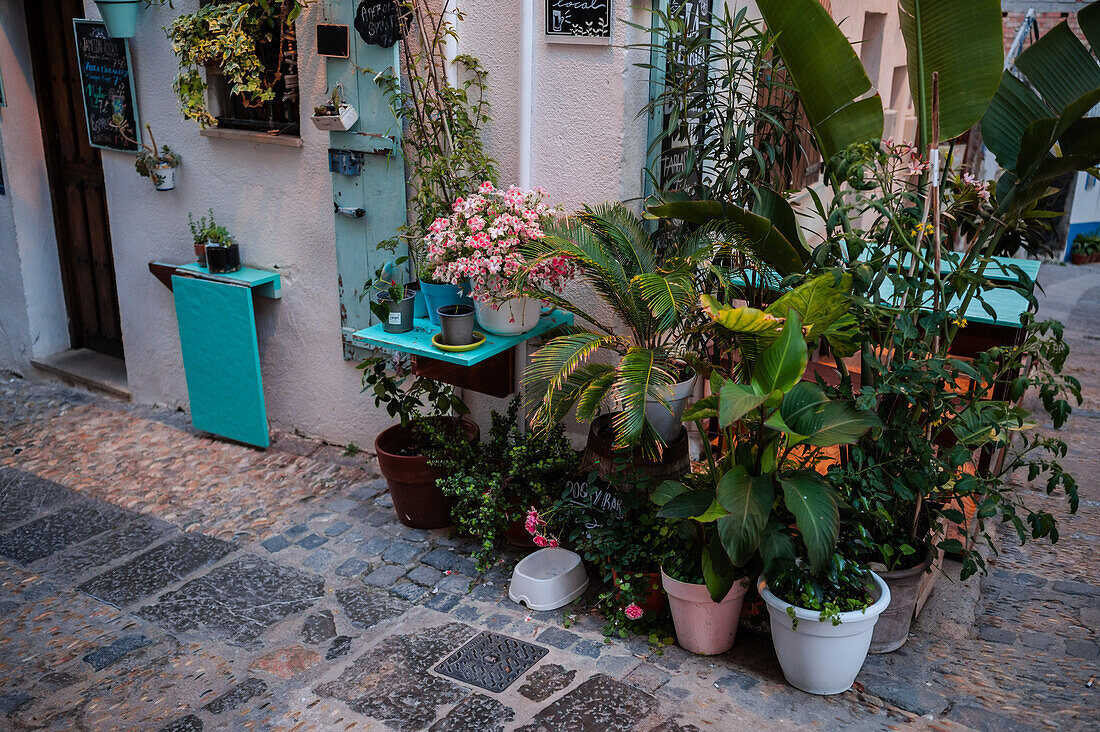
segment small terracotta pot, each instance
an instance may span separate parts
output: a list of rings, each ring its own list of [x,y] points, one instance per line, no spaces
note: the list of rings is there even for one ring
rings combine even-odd
[[[702,655],[715,655],[728,651],[734,643],[743,602],[749,584],[743,580],[737,581],[723,600],[718,603],[714,602],[705,584],[691,584],[678,581],[665,574],[662,569],[662,583],[668,598],[678,644],[687,651]]]
[[[664,611],[666,604],[666,596],[661,586],[661,577],[659,573],[626,572],[625,574],[640,576],[642,582],[646,584],[648,590],[645,600],[641,603],[641,607],[647,617],[657,615]],[[617,572],[612,568],[612,577],[617,589],[619,585],[619,578]],[[616,597],[620,598],[618,590],[616,590]]]
[[[437,485],[437,480],[443,476],[442,469],[428,465],[428,458],[420,455],[401,455],[411,439],[399,423],[381,432],[376,439],[375,448],[380,470],[386,480],[398,520],[403,524],[412,528],[427,529],[443,528],[451,524],[451,510],[453,503]],[[468,419],[441,418],[461,428],[463,438],[471,442],[477,442],[480,434],[478,426]]]
[[[205,242],[201,243],[193,243],[194,252],[197,259],[197,263],[205,267],[207,262],[206,255]]]
[[[925,574],[932,563],[932,555],[929,553],[921,564],[912,568],[893,571],[875,571],[889,587],[891,597],[889,607],[880,615],[875,627],[869,650],[873,654],[889,653],[903,646],[906,642]]]
[[[1080,265],[1088,263],[1090,259],[1089,255],[1083,254],[1071,254],[1071,260],[1074,265]]]

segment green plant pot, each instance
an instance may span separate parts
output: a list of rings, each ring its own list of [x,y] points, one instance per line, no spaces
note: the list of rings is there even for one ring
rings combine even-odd
[[[103,19],[108,35],[117,38],[126,38],[133,37],[136,33],[136,23],[142,0],[95,0],[97,6]]]

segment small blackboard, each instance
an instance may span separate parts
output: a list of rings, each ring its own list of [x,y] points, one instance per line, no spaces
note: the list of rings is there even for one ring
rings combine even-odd
[[[546,0],[545,9],[545,36],[552,42],[591,43],[610,43],[612,29],[612,0]]]
[[[623,501],[611,484],[593,473],[575,476],[567,481],[563,497],[570,503],[587,511],[587,521],[586,528],[590,529],[603,526],[603,519],[608,518],[621,520],[624,515]]]
[[[128,152],[137,152],[140,132],[128,43],[126,39],[109,37],[103,22],[74,19],[77,56],[89,141],[93,147]],[[124,120],[121,131],[112,124],[112,117],[120,114]]]
[[[318,55],[335,58],[350,58],[350,43],[349,26],[336,24],[318,24],[316,28],[317,50]]]
[[[411,17],[411,9],[398,0],[362,0],[356,10],[354,26],[365,43],[387,48],[391,47],[399,40],[405,37]]]

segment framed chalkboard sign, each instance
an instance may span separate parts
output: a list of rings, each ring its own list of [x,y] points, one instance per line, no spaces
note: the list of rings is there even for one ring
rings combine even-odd
[[[612,28],[612,0],[545,0],[545,36],[548,41],[557,42],[603,44],[610,44]]]
[[[405,37],[412,15],[411,8],[399,4],[398,0],[361,0],[356,10],[354,26],[364,42],[386,48],[393,46],[397,41]]]
[[[139,150],[140,126],[135,102],[136,98],[128,43],[126,39],[109,37],[103,22],[74,19],[77,56],[89,142],[93,147],[135,153]],[[121,115],[123,122],[121,130],[112,124],[114,115]]]

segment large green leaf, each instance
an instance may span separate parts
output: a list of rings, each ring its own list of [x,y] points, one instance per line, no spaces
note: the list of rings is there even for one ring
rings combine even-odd
[[[619,365],[619,376],[615,388],[621,400],[621,411],[613,417],[612,422],[615,432],[616,447],[636,444],[641,438],[646,425],[645,414],[647,399],[662,401],[669,400],[675,377],[659,364],[656,353],[648,348],[632,347],[627,350]]]
[[[811,471],[802,471],[788,475],[780,480],[783,488],[785,506],[795,517],[797,527],[805,545],[812,570],[817,571],[824,567],[832,555],[838,539],[840,524],[837,496],[833,489],[824,483],[820,476]]]
[[[706,314],[719,325],[729,331],[737,333],[762,333],[766,332],[777,333],[781,330],[786,311],[780,317],[751,307],[740,307],[736,308],[724,307],[712,295],[701,295],[701,303]]]
[[[719,393],[718,413],[719,425],[723,428],[728,427],[752,410],[758,407],[767,400],[769,394],[758,394],[749,386],[736,383],[728,379],[722,386]]]
[[[658,517],[665,518],[681,519],[692,518],[705,514],[713,502],[715,497],[714,491],[709,489],[695,489],[678,494],[666,501],[658,513]]]
[[[775,498],[775,490],[771,476],[750,477],[743,466],[737,466],[722,476],[717,485],[718,500],[729,513],[718,520],[717,527],[722,543],[734,565],[743,567],[757,550]]]
[[[850,303],[846,293],[850,292],[852,279],[850,274],[844,274],[839,280],[830,274],[820,276],[793,289],[783,295],[767,308],[766,313],[778,317],[785,317],[791,308],[799,313],[803,324],[808,330],[805,337],[808,342],[814,342],[848,312]]]
[[[1002,14],[999,0],[900,0],[898,4],[900,21],[907,52],[909,82],[918,119],[919,145],[923,150],[930,140],[932,109],[932,73],[939,72],[940,139],[945,141],[963,134],[981,119],[997,89],[1004,63]]]
[[[718,603],[726,596],[732,587],[735,577],[735,571],[723,546],[716,532],[713,532],[711,539],[703,548],[701,562],[704,579],[713,600]]]
[[[751,379],[753,389],[759,394],[769,395],[776,391],[785,392],[798,383],[805,371],[808,361],[807,345],[801,330],[801,322],[797,312],[790,310],[781,333],[777,340],[764,350],[757,361]]]
[[[661,483],[654,491],[650,498],[651,501],[658,506],[663,506],[677,496],[681,495],[689,490],[684,484],[677,481],[668,480]]]
[[[796,560],[796,553],[794,543],[786,529],[776,518],[771,517],[765,529],[759,547],[759,551],[764,567],[765,576],[770,581],[775,577],[777,572],[784,565],[793,565]]]
[[[783,275],[801,272],[811,253],[807,245],[798,237],[786,234],[766,216],[756,214],[734,205],[713,201],[685,201],[662,204],[649,207],[647,212],[654,217],[676,219],[700,225],[730,224],[740,237],[738,243],[743,245],[764,262]],[[769,200],[771,210],[790,209],[790,204],[784,200]],[[786,221],[786,215],[776,217],[780,221]]]
[[[688,406],[684,413],[683,418],[683,422],[691,422],[713,418],[718,416],[718,395],[713,394],[699,400]]]
[[[770,31],[776,35],[776,44],[787,70],[797,89],[804,109],[826,161],[853,144],[879,139],[883,133],[884,117],[881,101],[850,43],[818,0],[759,0],[758,5]]]

